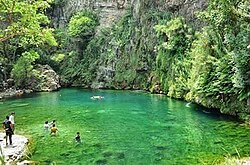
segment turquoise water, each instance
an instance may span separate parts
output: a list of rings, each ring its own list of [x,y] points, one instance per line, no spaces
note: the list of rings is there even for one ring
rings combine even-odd
[[[102,90],[88,90],[76,88],[62,89],[57,92],[32,94],[16,99],[7,100],[0,103],[0,115],[3,119],[9,112],[16,111],[16,133],[25,135],[32,139],[33,153],[30,159],[36,161],[40,164],[59,164],[66,165],[71,164],[75,165],[88,164],[117,164],[140,165],[163,164],[213,164],[218,163],[225,157],[230,156],[249,156],[250,150],[250,129],[246,126],[226,116],[204,112],[201,107],[181,101],[173,100],[161,95],[153,95],[142,92]],[[57,136],[51,136],[43,128],[44,121],[56,119],[56,124],[59,130]],[[81,134],[82,143],[80,145],[73,140],[78,130]],[[101,95],[105,98],[101,100],[91,100],[90,97],[94,95]]]

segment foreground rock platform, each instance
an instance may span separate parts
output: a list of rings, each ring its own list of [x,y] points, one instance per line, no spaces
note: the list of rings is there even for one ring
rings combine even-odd
[[[28,139],[26,137],[19,135],[13,135],[12,138],[13,144],[11,145],[6,145],[5,133],[0,133],[0,145],[2,152],[0,152],[0,157],[4,157],[5,164],[8,165],[16,164],[18,160],[20,160],[23,156],[25,154],[25,150],[28,143]],[[0,163],[1,165],[1,161]]]

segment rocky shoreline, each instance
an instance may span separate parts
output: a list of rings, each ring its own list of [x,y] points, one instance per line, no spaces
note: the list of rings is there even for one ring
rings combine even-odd
[[[11,165],[18,164],[18,160],[19,162],[23,157],[25,155],[28,143],[28,138],[25,137],[20,135],[13,135],[12,140],[13,140],[13,144],[11,145],[6,145],[5,138],[5,133],[0,133],[0,145],[1,149],[0,156],[1,159],[4,158],[4,161],[5,165]]]
[[[58,90],[61,86],[59,81],[59,77],[55,71],[48,65],[38,65],[36,69],[40,75],[39,78],[33,78],[29,85],[26,85],[26,89],[18,89],[18,87],[16,87],[13,79],[8,79],[0,83],[0,85],[3,84],[0,87],[0,100],[11,97],[17,97],[22,95],[26,93],[38,92],[42,92],[46,91],[47,92],[54,91]]]
[[[10,88],[5,90],[1,92],[0,93],[0,101],[7,98],[18,97],[26,93],[31,93],[34,91],[30,90],[18,90],[14,88]]]

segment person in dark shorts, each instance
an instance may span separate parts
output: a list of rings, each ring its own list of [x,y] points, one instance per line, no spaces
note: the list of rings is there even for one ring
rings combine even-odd
[[[6,145],[8,145],[8,139],[9,137],[9,142],[11,146],[12,144],[12,140],[13,130],[13,126],[10,120],[9,121],[9,116],[6,116],[6,118],[4,122],[3,123],[3,127],[6,133]]]

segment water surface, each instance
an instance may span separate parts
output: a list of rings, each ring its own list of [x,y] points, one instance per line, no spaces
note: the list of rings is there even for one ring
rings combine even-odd
[[[225,157],[230,156],[249,156],[250,150],[250,132],[249,128],[234,120],[230,119],[226,116],[212,114],[202,110],[203,108],[195,105],[180,101],[173,100],[161,95],[153,95],[137,91],[88,90],[76,88],[64,89],[57,92],[31,94],[21,98],[8,100],[0,103],[0,116],[4,119],[5,115],[12,111],[16,111],[16,133],[25,135],[32,139],[33,152],[31,159],[43,164],[60,164],[64,165],[72,164],[76,165],[87,164],[131,164],[135,165],[162,164],[211,164],[218,163]],[[51,136],[43,128],[44,121],[56,119],[56,124],[59,130],[57,136]],[[81,134],[82,143],[80,145],[73,140],[78,130]],[[101,100],[93,100],[89,98],[94,95],[100,95],[105,97]]]

